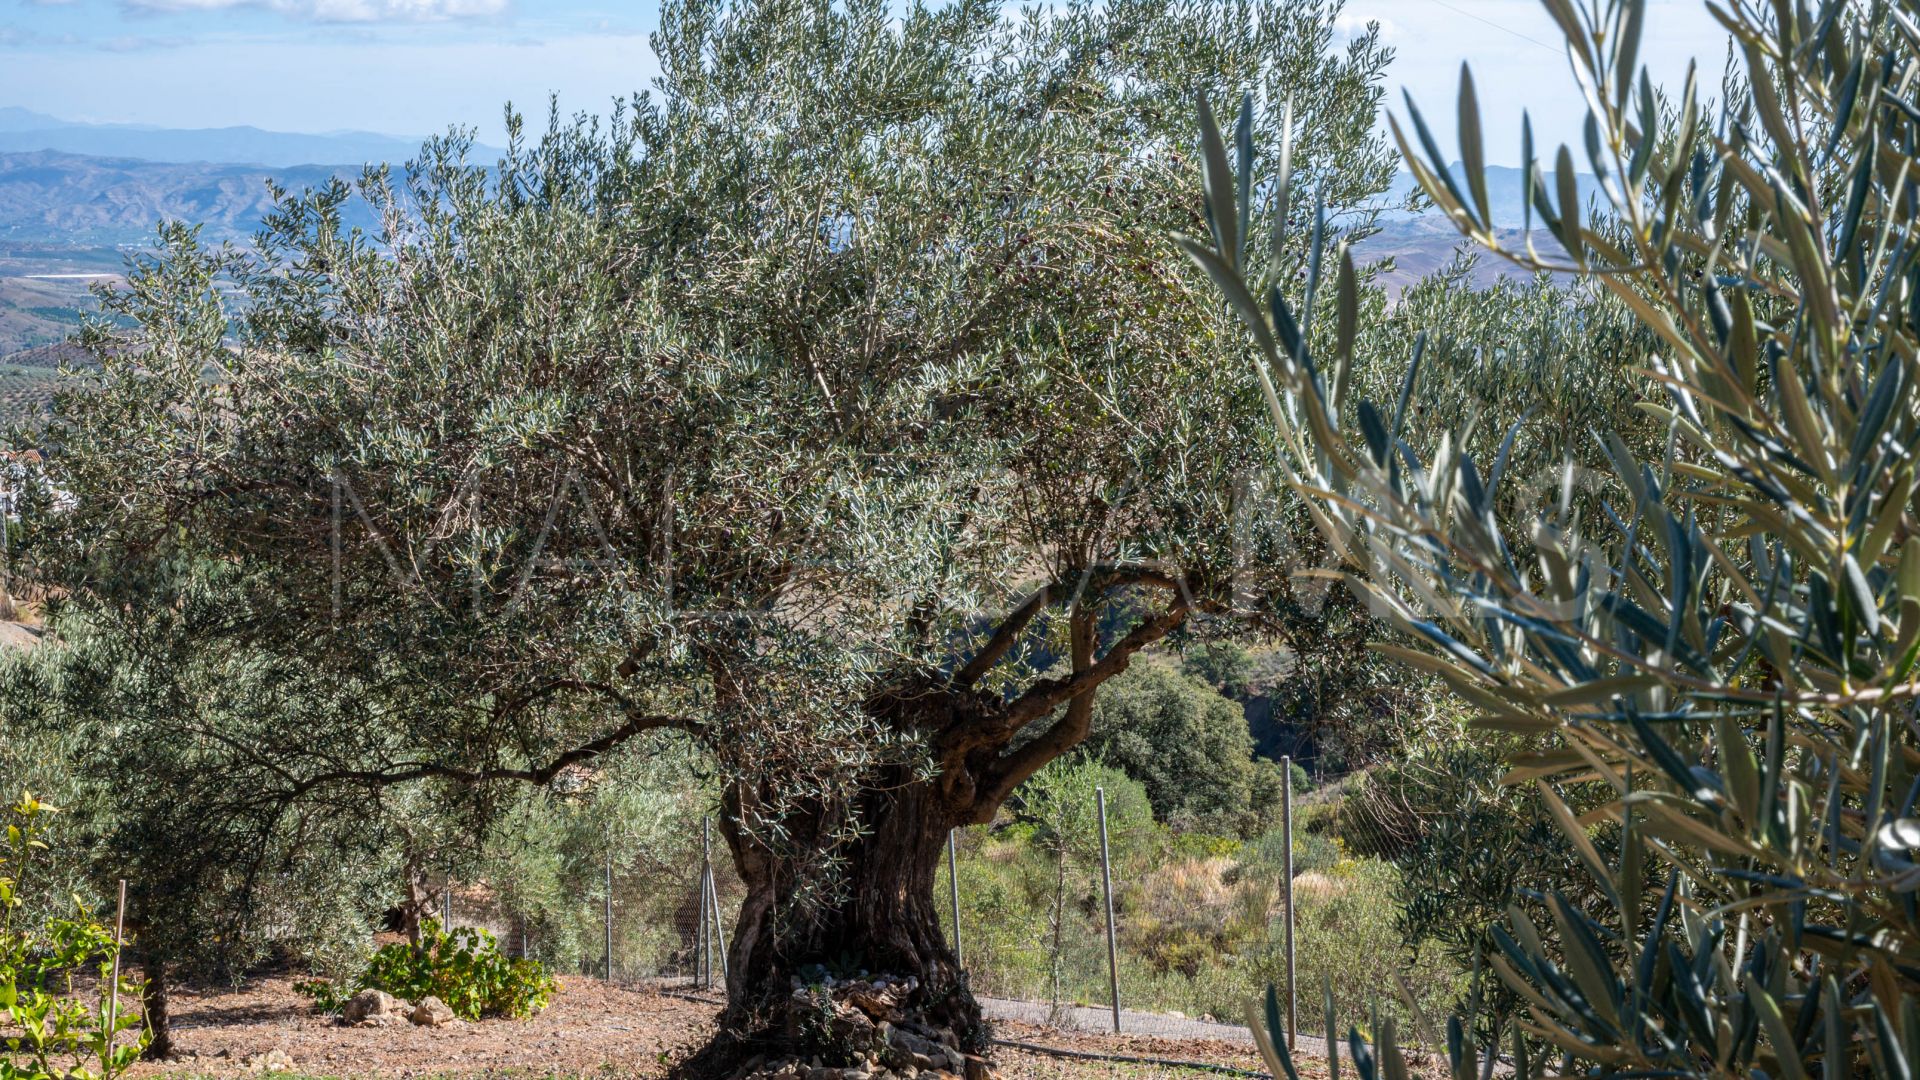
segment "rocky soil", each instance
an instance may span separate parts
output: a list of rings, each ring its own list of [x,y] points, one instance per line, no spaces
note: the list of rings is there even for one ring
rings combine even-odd
[[[564,978],[552,1006],[531,1020],[454,1021],[436,1026],[403,1022],[351,1026],[313,1012],[308,1001],[293,992],[291,977],[270,977],[233,989],[184,990],[174,995],[178,1060],[138,1066],[134,1080],[186,1080],[191,1077],[357,1077],[380,1078],[499,1077],[665,1077],[675,1062],[709,1039],[718,1008],[714,1003],[646,988],[611,986],[590,978]],[[1261,1068],[1249,1046],[1198,1041],[1066,1033],[1004,1022],[995,1031],[1003,1039],[1076,1051],[1207,1063],[1250,1070]],[[1205,1072],[1134,1062],[1093,1062],[998,1046],[985,1063],[996,1080],[1116,1080],[1162,1076],[1207,1077]],[[959,1071],[941,1050],[900,1039],[910,1049],[890,1055],[919,1074],[916,1053],[939,1072],[962,1075],[968,1062],[960,1054]],[[811,1078],[811,1066],[779,1062],[773,1071]],[[876,1056],[878,1068],[891,1069],[884,1050]],[[1324,1076],[1304,1061],[1303,1075]]]

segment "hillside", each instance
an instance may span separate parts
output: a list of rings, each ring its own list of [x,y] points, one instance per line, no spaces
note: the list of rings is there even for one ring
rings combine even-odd
[[[51,407],[61,366],[68,364],[86,364],[89,358],[85,352],[70,344],[52,344],[19,351],[0,357],[0,434],[18,427],[38,428]]]
[[[39,430],[49,415],[53,403],[56,380],[55,372],[51,369],[20,366],[5,362],[0,364],[0,434],[21,427]]]
[[[85,361],[84,354],[65,342],[78,330],[84,314],[97,309],[89,286],[117,281],[124,254],[113,248],[97,249],[0,245],[0,430],[36,422],[52,400],[54,378],[62,363]]]
[[[1417,282],[1448,267],[1458,253],[1474,247],[1448,222],[1435,212],[1424,215],[1383,221],[1378,233],[1355,246],[1356,258],[1373,261],[1390,257],[1395,261],[1392,271],[1381,275],[1380,280],[1391,296],[1396,296]],[[1530,274],[1503,259],[1482,255],[1467,278],[1480,289],[1501,278],[1526,277]],[[1563,251],[1549,233],[1536,227],[1533,232],[1533,243],[1542,256],[1554,257]],[[1514,248],[1524,247],[1521,231],[1518,227],[1503,227],[1497,230],[1503,241]]]
[[[0,357],[9,363],[19,363],[11,354],[63,341],[79,329],[82,314],[95,306],[87,288],[93,281],[110,279],[81,276],[54,276],[60,272],[36,270],[33,276],[15,275],[11,270],[0,270]]]
[[[242,239],[252,232],[269,206],[266,181],[271,178],[294,190],[321,185],[336,176],[352,177],[358,170],[326,165],[269,169],[244,165],[164,163],[123,158],[94,157],[51,151],[0,154],[0,242],[55,242],[86,245],[138,244],[151,240],[156,222],[170,219],[203,223],[207,240]],[[364,203],[356,203],[360,225],[373,220]]]

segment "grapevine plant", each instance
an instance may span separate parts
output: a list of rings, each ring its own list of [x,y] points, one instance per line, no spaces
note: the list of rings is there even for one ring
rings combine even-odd
[[[324,1011],[338,1011],[355,992],[368,989],[379,990],[412,1003],[436,996],[463,1020],[497,1016],[524,1019],[546,1008],[557,988],[556,980],[535,960],[509,958],[500,951],[494,935],[481,928],[465,927],[447,931],[437,920],[424,920],[418,944],[400,942],[380,948],[371,958],[363,974],[349,985],[319,978],[301,983],[296,987]]]

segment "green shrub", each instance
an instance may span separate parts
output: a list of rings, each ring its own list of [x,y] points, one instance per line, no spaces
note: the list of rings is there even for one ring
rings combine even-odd
[[[1249,833],[1277,815],[1282,786],[1274,765],[1256,757],[1243,706],[1161,656],[1143,657],[1103,687],[1093,706],[1092,725],[1080,751],[1142,783],[1157,820],[1190,823],[1196,831]]]
[[[147,1046],[148,1034],[140,1011],[140,986],[125,979],[118,986],[122,1008],[109,1020],[108,998],[117,952],[112,929],[78,908],[71,917],[36,920],[25,918],[26,897],[34,887],[33,873],[44,851],[42,816],[55,811],[26,793],[7,813],[4,844],[0,846],[0,1076],[8,1080],[95,1080],[124,1074]],[[84,993],[74,984],[75,975],[90,967],[96,970],[100,983]]]
[[[1245,846],[1243,842],[1233,837],[1204,832],[1180,831],[1169,829],[1164,832],[1164,848],[1166,856],[1174,859],[1185,858],[1209,859],[1214,858],[1229,858],[1238,855]]]
[[[377,989],[414,1003],[430,996],[439,998],[458,1016],[469,1021],[494,1016],[528,1018],[547,1006],[557,988],[554,978],[536,961],[510,958],[501,953],[491,932],[469,926],[446,933],[436,919],[422,923],[420,944],[394,943],[375,952],[362,976],[349,988],[328,980],[312,980],[296,985],[324,1011],[336,1011],[359,989]]]
[[[1296,874],[1330,871],[1341,859],[1348,857],[1337,838],[1318,832],[1309,832],[1296,822],[1293,840],[1293,869]],[[1283,829],[1272,829],[1242,847],[1239,862],[1234,871],[1236,877],[1259,875],[1273,876],[1284,872],[1286,834]]]

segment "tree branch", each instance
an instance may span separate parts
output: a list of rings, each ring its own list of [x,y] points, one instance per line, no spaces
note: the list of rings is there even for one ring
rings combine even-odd
[[[1007,715],[1007,727],[1013,731],[1069,702],[1067,714],[1037,738],[1000,759],[975,804],[976,813],[992,813],[1019,784],[1087,737],[1095,688],[1127,669],[1134,654],[1165,636],[1184,621],[1190,609],[1183,598],[1177,598],[1167,610],[1139,624],[1095,662],[1082,666],[1079,661],[1079,643],[1076,626],[1075,669],[1069,677],[1042,680],[1013,702]],[[1091,657],[1091,639],[1087,655]]]
[[[405,763],[378,770],[340,770],[318,774],[302,779],[285,794],[291,798],[297,798],[319,787],[336,783],[354,783],[376,787],[384,787],[431,778],[447,779],[469,784],[500,780],[516,780],[544,786],[568,767],[602,755],[635,736],[654,730],[693,730],[696,725],[686,718],[657,715],[631,715],[625,723],[601,736],[560,753],[540,766],[512,768],[499,766],[475,769],[434,762]]]
[[[953,676],[953,683],[962,687],[972,686],[1009,652],[1031,622],[1051,601],[1053,586],[1043,585],[1004,619],[987,642],[974,657]]]
[[[987,642],[951,679],[955,687],[971,687],[1009,653],[1033,619],[1049,605],[1073,600],[1077,596],[1098,596],[1112,589],[1135,586],[1162,590],[1176,594],[1175,606],[1183,609],[1207,606],[1197,600],[1188,579],[1153,567],[1126,563],[1092,565],[1084,571],[1082,585],[1075,591],[1067,591],[1058,581],[1042,586],[1004,619]]]

